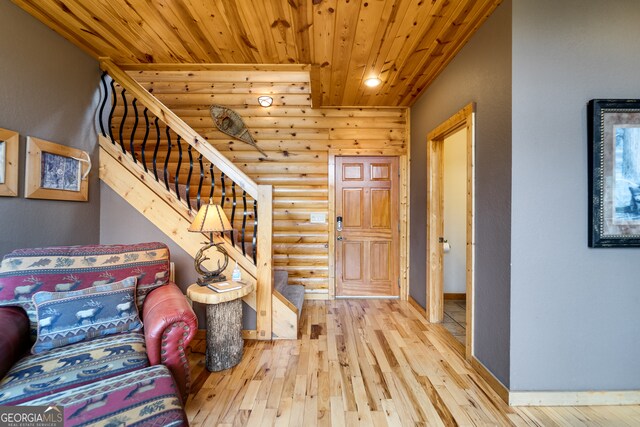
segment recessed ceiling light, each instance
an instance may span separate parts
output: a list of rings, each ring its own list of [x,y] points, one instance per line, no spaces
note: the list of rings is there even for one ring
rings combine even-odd
[[[373,78],[369,78],[365,80],[364,79],[364,84],[369,87],[375,87],[381,84],[381,79],[374,77]]]
[[[272,97],[268,96],[259,96],[258,99],[259,104],[264,107],[268,107],[272,105],[273,101]]]

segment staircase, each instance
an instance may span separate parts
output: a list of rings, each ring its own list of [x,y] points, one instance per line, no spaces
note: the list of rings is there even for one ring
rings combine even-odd
[[[258,185],[155,97],[107,58],[102,61],[102,101],[99,108],[100,178],[193,257],[203,242],[203,235],[187,232],[189,225],[201,205],[210,199],[223,207],[234,229],[225,236],[215,236],[216,242],[222,242],[232,261],[224,273],[230,277],[235,260],[243,273],[243,279],[256,284],[256,291],[243,299],[256,313],[256,329],[244,331],[244,337],[264,340],[297,338],[299,318],[304,298],[304,286],[287,285],[287,272],[273,271],[273,189],[271,185]]]

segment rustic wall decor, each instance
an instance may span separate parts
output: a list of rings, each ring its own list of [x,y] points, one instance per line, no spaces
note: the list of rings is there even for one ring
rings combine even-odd
[[[0,128],[0,196],[16,197],[18,193],[18,164],[19,142],[19,133]]]
[[[241,117],[234,111],[229,108],[219,105],[212,105],[210,108],[210,113],[215,125],[221,132],[240,140],[254,147],[262,154],[266,157],[268,157],[266,153],[258,146],[248,130]]]
[[[604,99],[594,99],[588,103],[589,175],[590,208],[589,213],[589,247],[640,247],[640,100]]]
[[[27,137],[27,152],[25,178],[25,198],[77,201],[88,201],[88,175],[91,168],[91,163],[88,153],[76,148],[69,147],[32,137]]]

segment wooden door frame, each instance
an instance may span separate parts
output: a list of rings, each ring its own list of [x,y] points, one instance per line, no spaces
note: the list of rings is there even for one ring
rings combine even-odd
[[[459,130],[466,129],[467,172],[466,231],[466,356],[469,360],[473,353],[473,310],[475,254],[475,223],[474,219],[475,205],[475,182],[474,178],[475,156],[475,142],[474,138],[475,118],[475,103],[470,103],[429,133],[427,137],[427,275],[426,290],[427,294],[426,313],[427,319],[433,323],[441,322],[443,318],[443,246],[438,239],[443,236],[444,228],[443,177],[444,167],[444,140]]]
[[[408,156],[405,149],[387,148],[383,149],[328,149],[328,197],[329,201],[328,212],[328,221],[329,232],[328,251],[329,299],[335,299],[336,284],[335,265],[335,226],[335,188],[335,173],[336,157],[398,157],[400,178],[399,187],[399,217],[400,221],[399,246],[399,265],[400,283],[399,298],[406,301],[408,297],[409,270],[408,266],[409,254],[408,236],[409,218],[408,211],[409,207],[408,200],[409,195],[408,182]]]

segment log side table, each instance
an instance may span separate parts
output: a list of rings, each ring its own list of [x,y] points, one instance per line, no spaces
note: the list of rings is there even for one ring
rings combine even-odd
[[[206,339],[207,343],[206,354],[206,367],[209,372],[216,372],[230,368],[238,364],[242,358],[244,341],[241,334],[242,324],[242,307],[241,298],[254,290],[254,284],[238,282],[243,284],[240,289],[219,293],[204,286],[193,284],[187,289],[187,296],[193,301],[206,304]]]

